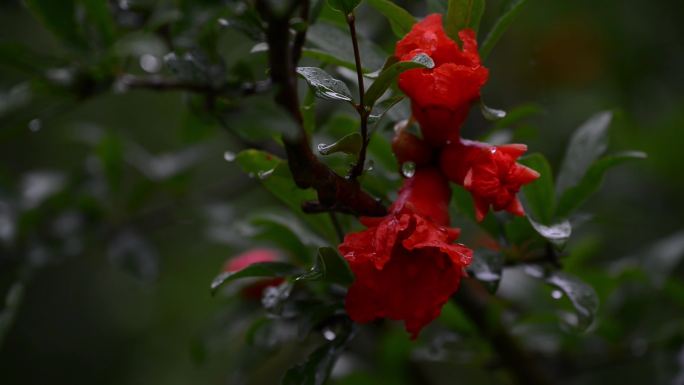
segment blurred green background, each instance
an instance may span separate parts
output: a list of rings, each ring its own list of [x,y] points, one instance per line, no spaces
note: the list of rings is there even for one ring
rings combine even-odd
[[[208,285],[228,258],[255,245],[282,245],[243,219],[256,213],[286,213],[265,190],[225,158],[254,142],[277,149],[269,139],[267,116],[230,105],[221,123],[208,115],[204,99],[184,92],[127,89],[117,80],[124,72],[139,75],[169,74],[169,52],[184,53],[211,43],[216,49],[207,56],[210,63],[223,62],[231,80],[264,79],[265,57],[249,53],[255,43],[237,28],[220,28],[220,15],[241,12],[239,1],[127,0],[104,2],[107,18],[77,1],[55,2],[50,14],[41,16],[54,31],[68,31],[64,24],[83,22],[79,36],[58,38],[20,1],[4,0],[0,5],[0,270],[3,316],[0,320],[0,382],[4,384],[275,384],[289,363],[306,354],[293,343],[264,355],[243,346],[245,322],[257,309],[232,297],[210,297]],[[528,144],[531,152],[543,152],[557,171],[571,132],[596,111],[614,110],[610,149],[647,151],[649,158],[610,171],[601,190],[582,210],[588,214],[573,220],[584,223],[572,237],[565,266],[596,287],[602,306],[594,328],[582,335],[559,328],[547,292],[534,292],[503,281],[500,293],[527,311],[510,325],[562,384],[684,384],[684,268],[680,262],[684,249],[684,48],[684,2],[673,0],[647,2],[607,0],[573,2],[530,0],[485,64],[492,73],[482,95],[491,106],[530,114],[503,134]],[[415,346],[393,325],[387,333],[353,349],[366,353],[344,356],[332,374],[336,384],[472,384],[508,382],[488,373],[489,352],[472,332],[443,334],[427,332]],[[395,40],[385,19],[363,4],[357,17],[360,33],[390,53]],[[439,1],[397,1],[416,16],[443,6]],[[489,0],[482,27],[486,31],[508,2]],[[470,117],[464,136],[481,137],[489,125],[478,116]],[[318,118],[325,123],[333,113],[331,105],[324,104]],[[246,383],[244,373],[257,373]],[[240,371],[234,367],[252,362]]]

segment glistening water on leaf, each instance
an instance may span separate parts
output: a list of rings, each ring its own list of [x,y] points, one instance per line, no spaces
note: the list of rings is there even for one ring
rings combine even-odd
[[[549,225],[545,225],[537,222],[528,215],[528,220],[537,233],[558,247],[563,247],[572,233],[572,225],[567,219],[560,222]]]
[[[341,152],[348,154],[357,154],[361,148],[362,144],[362,137],[358,132],[354,132],[345,136],[337,141],[331,144],[318,144],[317,147],[318,152],[322,155],[328,155]]]
[[[309,281],[325,281],[345,285],[349,285],[354,279],[353,273],[350,269],[348,264],[345,259],[340,256],[335,250],[329,247],[323,247],[318,250],[316,261],[313,267],[308,271],[296,278],[296,280]]]
[[[482,114],[484,118],[490,121],[495,121],[500,120],[505,118],[507,114],[506,111],[492,108],[486,105],[482,99],[480,99],[480,109]]]
[[[340,80],[334,78],[322,69],[315,67],[298,67],[296,71],[301,77],[305,79],[315,92],[318,97],[330,100],[338,100],[350,102],[352,101],[352,97],[351,92],[345,83]]]

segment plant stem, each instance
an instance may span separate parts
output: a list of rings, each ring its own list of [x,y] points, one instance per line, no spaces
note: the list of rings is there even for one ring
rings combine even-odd
[[[368,135],[368,118],[370,113],[366,108],[364,101],[365,97],[365,89],[363,75],[363,70],[361,61],[355,24],[355,16],[353,12],[346,16],[353,47],[359,92],[359,103],[356,107],[360,117],[360,129],[362,140],[362,145],[356,163],[350,171],[348,177],[353,180],[363,174],[368,144],[369,140]]]
[[[269,63],[271,79],[276,89],[275,101],[290,113],[299,126],[299,134],[295,136],[283,136],[283,142],[288,160],[288,165],[297,186],[304,189],[313,187],[317,192],[320,206],[330,211],[350,212],[359,215],[380,216],[386,213],[385,207],[375,199],[363,191],[355,180],[343,178],[335,173],[318,159],[312,152],[307,134],[304,128],[297,92],[297,82],[290,44],[289,20],[290,14],[277,15],[271,11],[269,1],[263,0],[257,0],[256,6],[263,19],[267,22],[266,36],[269,47]]]
[[[300,18],[306,23],[304,28],[296,33],[294,38],[293,45],[293,65],[296,66],[299,61],[301,57],[302,50],[305,42],[308,28],[309,17],[309,9],[310,7],[309,0],[301,0],[300,11]]]
[[[337,235],[340,242],[344,242],[344,232],[339,221],[335,212],[329,212],[329,215],[332,223],[335,229]]]

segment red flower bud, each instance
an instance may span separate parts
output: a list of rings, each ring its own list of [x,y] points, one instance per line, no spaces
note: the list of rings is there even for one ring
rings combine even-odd
[[[417,136],[402,129],[396,133],[392,141],[392,150],[401,165],[406,162],[413,162],[418,166],[426,165],[432,162],[435,152],[432,148],[419,138]]]
[[[396,45],[395,55],[401,60],[409,60],[421,53],[429,55],[435,63],[435,67],[431,69],[417,69],[406,71],[399,76],[398,85],[411,100],[413,115],[420,124],[424,139],[433,146],[442,146],[450,140],[457,140],[460,128],[467,116],[471,103],[480,96],[480,88],[487,82],[488,70],[481,65],[474,31],[466,29],[459,32],[459,37],[463,43],[463,49],[444,32],[441,14],[432,14],[413,26],[412,30]]]
[[[423,327],[439,315],[444,304],[457,290],[465,268],[472,260],[472,251],[463,245],[452,243],[459,236],[459,230],[445,227],[448,221],[447,207],[450,194],[447,182],[439,172],[433,169],[420,169],[413,178],[406,179],[397,200],[390,209],[390,214],[382,218],[362,218],[362,222],[369,228],[360,232],[348,234],[338,249],[349,263],[356,279],[349,289],[346,299],[347,314],[355,321],[361,323],[370,322],[377,318],[387,318],[404,321],[406,329],[415,338]]]
[[[275,250],[263,248],[256,248],[247,251],[228,260],[224,265],[224,272],[234,272],[239,271],[255,263],[270,262],[275,262],[281,260],[279,253]],[[257,279],[241,288],[240,293],[243,298],[258,300],[262,297],[263,291],[268,287],[281,285],[283,278],[274,278],[272,279]]]
[[[441,154],[441,169],[451,181],[461,185],[470,192],[475,204],[477,221],[481,221],[489,210],[490,206],[495,210],[505,210],[523,217],[524,211],[517,194],[522,186],[531,182],[539,177],[539,173],[515,161],[527,150],[527,146],[523,144],[511,144],[495,146],[484,143],[465,140],[461,140],[444,148]]]

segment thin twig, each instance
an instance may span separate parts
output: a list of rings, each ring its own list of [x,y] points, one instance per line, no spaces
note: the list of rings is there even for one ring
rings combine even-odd
[[[306,40],[306,36],[308,28],[309,18],[309,0],[302,0],[300,7],[300,17],[305,24],[295,35],[293,43],[293,65],[296,66],[299,61],[301,57],[303,47]]]
[[[368,133],[368,119],[370,112],[366,107],[364,102],[365,96],[365,90],[362,65],[355,24],[355,16],[353,12],[347,15],[347,22],[349,27],[353,48],[358,82],[359,94],[359,103],[356,107],[360,117],[360,131],[362,139],[362,145],[358,155],[357,161],[350,171],[348,177],[352,180],[363,174],[364,170],[368,143],[369,142]]]
[[[337,235],[340,242],[344,242],[344,232],[339,221],[335,212],[329,212],[329,215],[332,223],[335,229]]]
[[[308,136],[304,128],[297,90],[297,82],[290,44],[289,21],[290,14],[276,14],[270,8],[270,2],[263,0],[257,0],[256,6],[263,19],[267,22],[267,41],[269,48],[269,63],[271,80],[277,88],[275,99],[289,113],[299,126],[299,134],[292,136],[285,135],[282,137],[288,160],[288,165],[297,186],[304,189],[311,188],[316,189],[320,205],[332,211],[352,212],[358,215],[380,216],[386,213],[385,206],[362,190],[358,182],[339,176],[319,160],[312,152]]]

